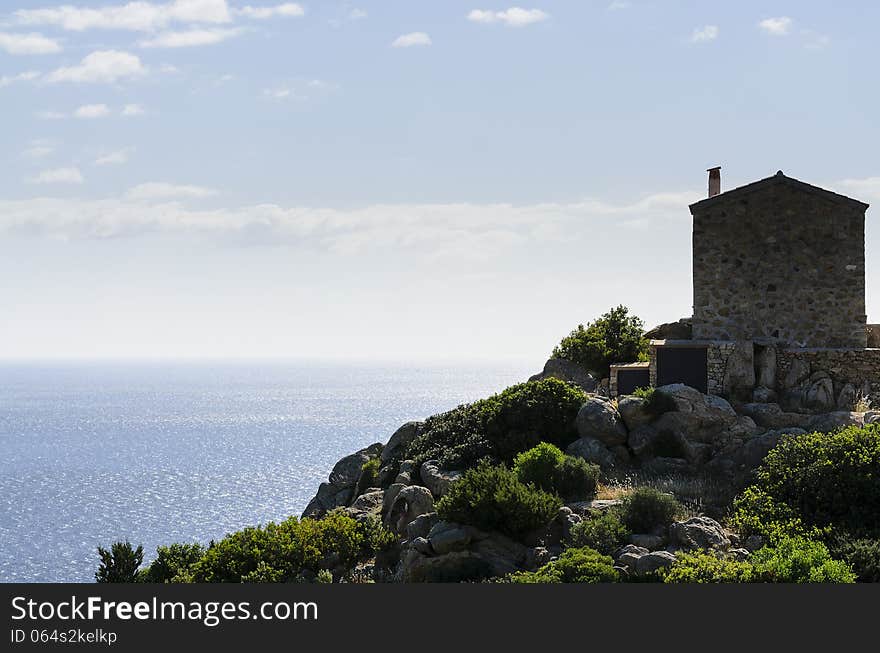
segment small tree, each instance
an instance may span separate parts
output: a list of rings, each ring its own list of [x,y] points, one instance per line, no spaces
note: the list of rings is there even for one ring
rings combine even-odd
[[[143,548],[140,544],[136,549],[127,541],[113,543],[109,551],[99,545],[97,549],[101,562],[95,575],[97,583],[129,583],[136,582],[138,569],[143,561]]]
[[[592,373],[605,378],[609,373],[609,366],[613,363],[627,363],[647,359],[648,343],[644,336],[644,322],[639,318],[630,314],[627,307],[621,305],[614,308],[586,326],[581,324],[560,342],[553,350],[552,357],[569,360],[578,363]]]

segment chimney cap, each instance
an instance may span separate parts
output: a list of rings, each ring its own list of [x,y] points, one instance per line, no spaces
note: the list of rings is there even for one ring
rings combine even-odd
[[[716,166],[714,167],[708,168],[707,171],[708,172],[716,171],[721,169],[721,166]]]

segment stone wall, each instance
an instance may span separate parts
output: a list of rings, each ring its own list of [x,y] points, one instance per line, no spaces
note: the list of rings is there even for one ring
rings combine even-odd
[[[780,349],[777,353],[777,388],[782,396],[790,401],[799,393],[809,386],[819,383],[826,375],[830,380],[835,404],[842,409],[846,404],[847,396],[853,393],[867,395],[874,407],[880,407],[880,349]]]
[[[736,190],[691,205],[693,219],[694,339],[727,341],[752,340],[798,347],[833,347],[862,348],[866,346],[864,216],[866,205],[781,176],[777,181],[772,178],[755,184],[756,189],[745,192]]]
[[[707,373],[708,377],[707,388],[709,394],[718,395],[724,394],[724,383],[727,367],[728,360],[736,348],[736,344],[732,342],[717,342],[710,345],[707,349]]]

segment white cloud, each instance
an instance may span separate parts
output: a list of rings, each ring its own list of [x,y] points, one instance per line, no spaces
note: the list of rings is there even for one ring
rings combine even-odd
[[[131,148],[125,148],[125,149],[114,151],[98,157],[93,163],[98,166],[113,165],[120,165],[125,163],[129,160],[129,156],[131,152]]]
[[[146,74],[148,70],[137,56],[123,51],[112,50],[94,51],[82,59],[80,65],[59,68],[47,75],[46,80],[50,82],[59,82],[66,81],[78,83],[114,83],[121,80],[140,77]]]
[[[56,183],[73,184],[82,184],[85,179],[77,167],[65,167],[63,168],[48,169],[41,172],[35,177],[30,178],[28,182],[39,184],[52,184]]]
[[[843,189],[842,193],[853,196],[856,200],[867,201],[880,202],[880,177],[870,177],[859,179],[845,179],[836,184]]]
[[[414,32],[402,35],[401,35],[392,42],[391,47],[398,48],[406,48],[416,46],[427,46],[432,44],[432,40],[428,34],[424,32]]]
[[[216,190],[204,187],[192,185],[181,185],[162,182],[149,182],[132,187],[125,195],[125,199],[138,201],[155,200],[190,199],[199,199],[209,197],[217,194]]]
[[[55,150],[54,146],[48,141],[40,139],[32,140],[28,148],[22,151],[22,156],[33,159],[43,158],[53,153]]]
[[[522,27],[549,19],[549,14],[539,9],[525,9],[518,7],[513,7],[502,11],[480,10],[473,10],[466,16],[469,21],[481,23],[493,23],[500,22],[509,27]]]
[[[105,104],[90,104],[81,106],[74,111],[74,117],[84,119],[92,119],[105,117],[110,115],[110,108]]]
[[[188,23],[227,23],[231,21],[230,12],[226,0],[177,0],[163,4],[134,0],[123,5],[110,5],[92,8],[67,5],[56,7],[28,10],[17,10],[13,15],[20,25],[48,25],[71,31],[83,31],[91,29],[123,30],[132,31],[153,31],[165,28],[173,22]]]
[[[793,23],[793,20],[789,17],[784,16],[780,17],[773,17],[762,20],[758,23],[758,27],[765,32],[772,35],[781,36],[789,34]]]
[[[229,28],[213,28],[211,29],[194,29],[183,31],[173,31],[161,33],[154,37],[140,41],[139,46],[146,48],[173,48],[190,47],[215,44],[236,36],[242,30]]]
[[[60,52],[62,48],[58,42],[41,34],[37,33],[17,34],[0,32],[0,48],[10,54],[19,55],[50,54]]]
[[[706,42],[714,40],[718,37],[719,29],[717,25],[706,25],[701,27],[695,28],[692,34],[691,39],[692,42]]]
[[[31,81],[39,77],[40,73],[33,71],[27,71],[25,72],[8,76],[0,76],[0,88],[1,88],[20,82],[27,81]]]
[[[46,120],[59,120],[64,119],[67,117],[64,113],[55,111],[42,111],[35,114],[39,119]]]
[[[305,15],[305,9],[300,5],[296,3],[284,3],[274,6],[255,7],[247,6],[233,10],[235,14],[254,19],[266,19],[274,17],[301,17]]]
[[[627,9],[631,7],[631,3],[625,0],[613,0],[607,8],[608,11],[614,11]]]
[[[141,104],[125,104],[121,112],[121,116],[130,117],[142,115],[146,112]]]
[[[368,17],[367,11],[357,8],[352,8],[347,15],[348,20],[357,20],[364,19]]]

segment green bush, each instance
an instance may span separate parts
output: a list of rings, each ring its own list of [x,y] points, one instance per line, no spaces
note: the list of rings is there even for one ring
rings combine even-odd
[[[608,377],[610,364],[634,362],[647,359],[648,343],[644,336],[644,323],[639,318],[629,315],[629,309],[621,305],[613,309],[585,327],[581,324],[560,342],[553,350],[552,357],[569,360],[577,363],[601,378]]]
[[[747,487],[733,502],[733,515],[730,521],[730,527],[742,536],[759,535],[765,538],[769,542],[774,542],[781,538],[794,535],[807,535],[818,536],[819,534],[807,529],[802,522],[796,515],[794,510],[785,504],[774,500],[767,492],[755,486]]]
[[[485,531],[499,531],[517,539],[545,525],[554,518],[563,503],[558,496],[522,483],[513,472],[502,466],[492,466],[486,463],[482,463],[475,468],[467,471],[460,480],[450,486],[449,491],[437,503],[437,512],[442,520],[470,524]]]
[[[834,433],[815,433],[783,437],[775,448],[769,452],[756,475],[755,491],[761,494],[766,504],[772,504],[772,510],[787,513],[791,519],[798,519],[807,527],[842,529],[855,535],[871,535],[880,533],[880,426],[871,425],[864,427],[849,427]]]
[[[753,567],[751,563],[725,559],[708,552],[678,554],[676,561],[664,576],[664,583],[746,583],[752,581]]]
[[[656,388],[652,387],[648,388],[641,388],[634,389],[633,396],[641,398],[645,400],[644,409],[650,415],[657,417],[667,412],[675,411],[677,407],[675,401],[668,395],[663,392],[656,392]]]
[[[621,521],[616,511],[610,510],[600,515],[583,520],[571,528],[567,545],[574,548],[589,547],[604,554],[609,555],[625,543],[630,535],[630,531]]]
[[[139,581],[138,569],[143,560],[143,547],[139,545],[135,550],[128,541],[113,543],[109,550],[99,546],[97,550],[101,561],[95,575],[96,583],[131,583]]]
[[[672,496],[650,487],[639,487],[623,498],[620,508],[621,521],[634,533],[648,533],[660,526],[666,526],[683,512],[683,506]]]
[[[336,567],[350,568],[357,560],[364,544],[364,534],[354,519],[334,511],[320,520],[291,518],[278,524],[271,522],[264,527],[249,527],[229,535],[220,541],[211,543],[200,560],[192,566],[192,577],[195,582],[290,582],[300,579],[304,572],[316,573],[321,569]]]
[[[192,566],[199,561],[206,551],[202,545],[195,543],[174,543],[167,546],[158,546],[157,551],[157,557],[147,568],[142,571],[139,577],[143,582],[160,583],[173,583],[188,582],[191,578]]]
[[[612,559],[592,549],[584,547],[582,548],[570,548],[564,551],[559,558],[546,564],[534,572],[520,572],[512,574],[508,577],[509,581],[515,583],[606,583],[618,581],[618,573],[614,568]]]
[[[834,558],[846,562],[856,574],[858,582],[867,583],[880,583],[880,539],[865,538],[855,539],[845,535],[839,535],[829,546],[830,552]]]
[[[521,482],[533,484],[542,489],[559,494],[566,499],[582,499],[594,495],[597,487],[600,471],[599,467],[580,458],[565,455],[557,446],[543,442],[534,447],[515,456],[513,470]]]
[[[485,459],[495,462],[511,462],[517,454],[533,447],[543,440],[564,448],[577,438],[575,423],[576,415],[587,397],[582,390],[557,379],[550,378],[516,385],[488,398],[428,418],[420,434],[409,446],[406,456],[419,464],[434,458],[446,469],[466,469]]]
[[[763,547],[752,555],[753,575],[757,582],[790,583],[851,583],[855,581],[855,575],[845,562],[833,559],[823,543],[802,537],[782,537],[772,546]]]

